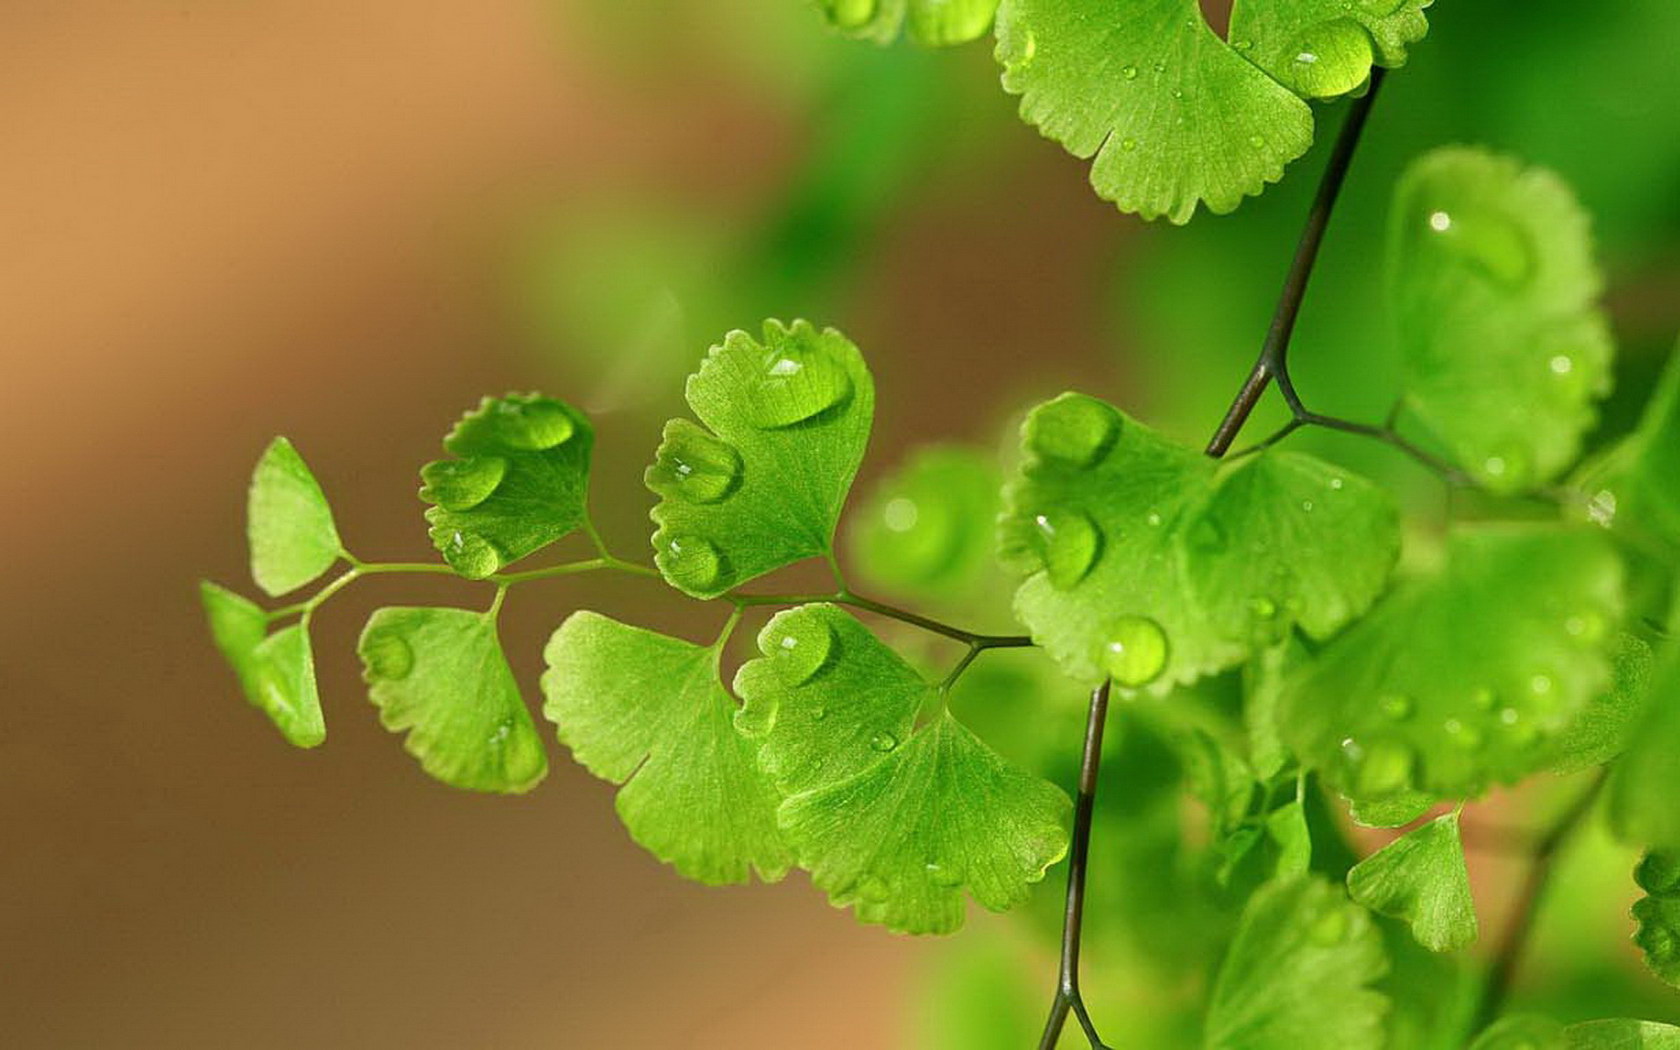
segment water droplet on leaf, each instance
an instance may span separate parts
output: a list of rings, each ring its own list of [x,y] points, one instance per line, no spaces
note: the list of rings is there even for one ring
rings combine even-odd
[[[843,365],[820,347],[792,343],[764,350],[757,384],[746,392],[745,414],[755,425],[765,429],[788,427],[804,422],[843,402],[850,397],[853,387],[851,378]]]
[[[768,640],[769,654],[774,657],[773,665],[785,683],[791,686],[802,685],[815,676],[829,661],[833,654],[835,638],[829,624],[818,615],[805,613],[791,613],[775,620],[775,635]],[[814,712],[814,717],[823,717]]]
[[[1351,784],[1354,794],[1364,799],[1380,799],[1404,790],[1409,786],[1416,761],[1415,753],[1406,743],[1381,738],[1362,749],[1356,748],[1350,753],[1348,742],[1344,742],[1343,757],[1353,760],[1354,768]]]
[[[460,575],[474,579],[480,579],[494,574],[502,567],[503,561],[499,551],[487,540],[479,536],[456,530],[442,550],[445,559]]]
[[[480,504],[492,494],[505,476],[509,462],[501,456],[482,455],[455,460],[441,460],[427,464],[421,472],[425,488],[421,497],[451,511],[465,511]]]
[[[1108,453],[1120,435],[1121,420],[1116,410],[1100,400],[1071,394],[1055,400],[1034,413],[1028,432],[1027,445],[1034,454],[1044,460],[1078,468],[1091,467]]]
[[[734,492],[742,478],[742,460],[733,446],[695,427],[674,425],[667,429],[664,443],[659,448],[657,461],[649,473],[649,484],[663,495],[679,495],[696,503],[709,504],[721,501]]]
[[[948,888],[960,885],[963,877],[961,870],[954,865],[936,860],[926,863],[925,868],[930,878],[936,885]]]
[[[1415,710],[1415,703],[1410,697],[1399,694],[1393,694],[1383,698],[1379,705],[1382,712],[1389,719],[1395,721],[1403,721],[1409,718]]]
[[[1056,589],[1066,590],[1075,586],[1085,577],[1098,558],[1103,536],[1095,524],[1083,511],[1051,510],[1035,516],[1033,520],[1037,531],[1037,544],[1047,577]]]
[[[890,732],[878,732],[870,738],[870,745],[873,750],[884,753],[893,751],[898,745],[898,738]]]
[[[1101,662],[1110,677],[1119,685],[1129,688],[1139,688],[1155,680],[1165,669],[1169,653],[1168,641],[1165,632],[1155,620],[1139,616],[1125,616],[1116,620],[1107,633],[1108,639],[1102,649]]]
[[[691,536],[678,536],[666,540],[663,551],[658,559],[660,567],[672,581],[685,588],[696,591],[706,591],[715,587],[724,574],[723,557],[716,546],[703,538]]]

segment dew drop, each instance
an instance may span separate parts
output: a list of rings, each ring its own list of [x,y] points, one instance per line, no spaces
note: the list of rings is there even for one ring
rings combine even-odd
[[[1067,590],[1075,586],[1087,575],[1100,553],[1102,534],[1093,521],[1084,512],[1067,510],[1050,510],[1033,518],[1037,533],[1037,544],[1047,577],[1058,590]]]
[[[680,536],[667,539],[657,559],[659,566],[674,583],[687,590],[703,592],[715,587],[724,574],[723,556],[714,544],[703,538],[692,536]]]
[[[1505,475],[1508,469],[1508,464],[1503,456],[1489,456],[1484,462],[1483,467],[1485,473],[1491,477],[1499,478]]]
[[[1489,205],[1479,209],[1450,212],[1435,209],[1427,213],[1427,226],[1434,235],[1432,242],[1483,277],[1504,288],[1513,290],[1523,287],[1531,278],[1535,268],[1534,250],[1527,231],[1509,216]]]
[[[673,424],[666,431],[665,440],[658,450],[656,463],[649,471],[648,484],[662,495],[679,496],[696,503],[711,504],[724,500],[738,488],[743,474],[742,460],[734,447],[694,426]]]
[[[1409,785],[1416,760],[1414,752],[1407,744],[1396,740],[1380,739],[1362,749],[1354,748],[1354,754],[1349,755],[1349,742],[1344,742],[1344,757],[1354,758],[1355,770],[1352,780],[1353,792],[1360,798],[1379,799],[1402,791]]]
[[[1569,375],[1574,369],[1574,360],[1568,354],[1558,354],[1551,357],[1548,363],[1551,372],[1559,376]]]
[[[1606,632],[1605,618],[1594,610],[1565,618],[1564,627],[1570,638],[1583,645],[1594,645],[1602,640]]]
[[[1551,693],[1554,683],[1552,677],[1546,673],[1542,672],[1534,674],[1530,679],[1529,684],[1529,691],[1536,696],[1541,696]]]
[[[1253,48],[1253,41],[1246,39],[1236,41],[1233,45],[1234,49],[1240,52],[1245,52]]]
[[[1078,468],[1092,467],[1112,449],[1121,432],[1121,419],[1115,409],[1100,400],[1080,395],[1064,395],[1035,412],[1028,429],[1027,444],[1031,451],[1042,459]]]
[[[1161,74],[1166,71],[1166,64],[1163,62],[1156,62],[1153,66],[1154,73]]]
[[[1249,138],[1249,142],[1252,147],[1256,149],[1264,148],[1266,144],[1265,138],[1261,135],[1256,134]]]
[[[1175,88],[1172,92],[1172,97],[1176,100],[1182,100],[1184,96],[1184,92],[1180,89]]]
[[[1124,79],[1128,81],[1135,80],[1138,74],[1138,71],[1135,65],[1127,64],[1122,69],[1122,75]]]
[[[1302,510],[1309,513],[1313,511],[1315,506],[1314,502],[1311,500],[1304,500],[1301,505]]]
[[[1134,151],[1137,147],[1137,141],[1130,137],[1126,137],[1121,140],[1120,146],[1122,150],[1128,152]]]
[[[822,721],[826,719],[828,713],[826,707],[818,706],[811,711],[811,717],[813,721]]]
[[[1151,511],[1147,516],[1146,520],[1148,525],[1152,527],[1159,527],[1163,520],[1161,515],[1157,512]]]
[[[1295,62],[1305,65],[1315,65],[1319,60],[1319,56],[1316,52],[1308,51],[1303,51],[1298,53],[1295,57]]]
[[[1461,720],[1455,718],[1444,721],[1443,730],[1451,742],[1456,746],[1464,750],[1473,751],[1481,747],[1483,740],[1481,731],[1465,723]]]
[[[360,651],[368,676],[392,682],[407,677],[414,665],[414,652],[406,640],[395,630],[379,630],[364,636],[359,646]]]
[[[1411,717],[1415,709],[1415,703],[1410,697],[1400,694],[1393,694],[1383,698],[1379,705],[1381,711],[1387,718],[1393,721],[1403,721]]]
[[[834,24],[846,29],[859,29],[865,27],[869,21],[875,17],[879,6],[878,0],[838,0],[829,4],[829,8]]]
[[[1278,609],[1276,602],[1266,596],[1258,596],[1251,599],[1248,604],[1249,610],[1255,619],[1262,620],[1271,620],[1277,615]]]
[[[758,382],[746,392],[745,414],[754,425],[764,429],[789,427],[806,421],[847,400],[853,389],[851,377],[841,363],[820,347],[789,339],[781,345],[765,349],[759,364]]]
[[[508,398],[497,402],[497,428],[507,445],[520,450],[539,451],[555,447],[569,440],[575,432],[575,424],[572,418],[558,402],[545,398],[517,399]]]
[[[818,614],[797,612],[776,618],[765,647],[773,659],[773,666],[787,685],[796,686],[806,683],[818,673],[831,659],[835,645],[835,637],[828,623]]]
[[[1166,634],[1155,620],[1139,616],[1124,616],[1115,621],[1108,631],[1101,655],[1102,665],[1112,679],[1123,687],[1138,688],[1148,684],[1160,676],[1166,666],[1169,650]]]
[[[882,510],[882,521],[889,531],[900,533],[907,532],[916,526],[920,516],[919,510],[915,501],[907,497],[900,496],[889,500]]]
[[[441,550],[446,560],[460,575],[474,579],[480,579],[492,575],[502,567],[503,559],[495,547],[487,540],[480,536],[456,530]]]
[[[957,886],[962,883],[963,876],[960,868],[952,864],[938,860],[926,862],[925,868],[930,879],[938,886],[949,888]]]
[[[461,459],[435,461],[422,468],[421,474],[425,487],[421,497],[451,511],[466,511],[480,504],[490,496],[506,475],[509,462],[501,456],[479,455]]]
[[[1521,716],[1519,711],[1512,707],[1505,707],[1499,713],[1499,719],[1502,724],[1506,726],[1515,726],[1520,720]]]
[[[873,735],[870,740],[870,746],[874,751],[885,753],[893,751],[898,746],[899,740],[892,732],[880,732]]]

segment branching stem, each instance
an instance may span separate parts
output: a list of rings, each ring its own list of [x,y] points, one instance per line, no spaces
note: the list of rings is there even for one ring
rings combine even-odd
[[[1068,878],[1057,987],[1050,1013],[1039,1044],[1039,1050],[1054,1050],[1070,1012],[1077,1019],[1093,1050],[1109,1050],[1095,1028],[1082,999],[1079,976],[1085,885],[1104,728],[1110,696],[1110,684],[1106,681],[1092,693],[1082,749],[1075,806],[1075,819],[1069,853]]]
[[[1332,213],[1368,117],[1383,82],[1384,70],[1374,67],[1367,93],[1354,101],[1332,151],[1308,215],[1271,324],[1258,357],[1205,450],[1212,458],[1224,457],[1268,388],[1274,381],[1292,413],[1292,421],[1260,447],[1274,444],[1306,424],[1382,437],[1418,457],[1428,455],[1404,442],[1389,426],[1377,429],[1308,411],[1296,391],[1288,369],[1288,348],[1299,312]],[[1078,975],[1087,861],[1102,740],[1110,688],[1106,682],[1093,693],[1081,760],[1079,788],[1071,846],[1058,987],[1040,1043],[1040,1050],[1053,1050],[1070,1013],[1077,1018],[1093,1050],[1107,1050],[1088,1014],[1080,993]]]
[[[1210,457],[1222,457],[1229,449],[1269,385],[1275,381],[1297,422],[1310,414],[1299,399],[1288,370],[1288,350],[1300,307],[1336,202],[1371,109],[1383,83],[1384,69],[1375,67],[1366,94],[1354,100],[1331,153],[1309,213],[1270,326],[1257,360],[1205,450]]]

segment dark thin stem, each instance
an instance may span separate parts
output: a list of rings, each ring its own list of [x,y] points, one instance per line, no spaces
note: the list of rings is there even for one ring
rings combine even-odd
[[[1088,858],[1104,728],[1110,695],[1110,684],[1106,681],[1092,693],[1079,770],[1074,823],[1069,855],[1068,876],[1057,990],[1038,1050],[1054,1050],[1070,1010],[1079,1022],[1093,1050],[1107,1050],[1095,1028],[1084,1005],[1079,984],[1079,967]]]
[[[1457,485],[1469,485],[1469,479],[1462,471],[1413,443],[1398,433],[1391,424],[1376,426],[1307,411],[1298,418],[1298,423],[1372,438],[1392,446],[1450,483]]]
[[[1255,364],[1208,445],[1206,453],[1215,458],[1225,455],[1270,383],[1276,379],[1281,394],[1297,419],[1306,411],[1296,393],[1288,371],[1288,347],[1314,265],[1337,198],[1348,173],[1356,147],[1384,79],[1384,69],[1374,67],[1367,93],[1353,102],[1328,161],[1304,227],[1270,327]]]
[[[1498,1017],[1508,997],[1534,925],[1534,914],[1546,893],[1554,873],[1556,856],[1591,811],[1606,781],[1605,771],[1601,770],[1592,783],[1561,815],[1535,845],[1528,874],[1521,889],[1510,921],[1492,959],[1478,1009],[1476,1030],[1481,1030]]]
[[[953,626],[926,616],[858,595],[848,590],[823,600],[856,608],[918,627],[979,649],[1029,647],[1034,644],[1030,637],[1014,635],[991,635],[974,632]]]

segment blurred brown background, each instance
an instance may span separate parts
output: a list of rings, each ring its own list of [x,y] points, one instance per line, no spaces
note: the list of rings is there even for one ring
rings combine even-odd
[[[907,1020],[919,948],[832,911],[804,883],[716,891],[685,884],[630,843],[613,815],[610,791],[555,753],[550,780],[526,799],[472,798],[429,782],[381,729],[361,693],[352,641],[374,603],[480,599],[476,591],[433,582],[362,585],[324,611],[315,634],[331,740],[319,753],[292,752],[241,699],[207,642],[193,587],[205,575],[245,588],[242,491],[251,462],[272,433],[288,433],[322,477],[349,545],[368,558],[427,557],[414,475],[452,419],[482,393],[534,386],[584,401],[567,378],[618,347],[548,346],[511,310],[497,275],[531,212],[625,184],[726,220],[773,191],[811,128],[730,49],[605,54],[568,4],[460,2],[108,3],[64,0],[0,8],[0,354],[10,510],[0,545],[0,701],[0,1044],[23,1047],[868,1047],[893,1045]],[[1029,337],[1036,393],[1098,372],[1094,263],[1111,257],[1115,224],[1070,163],[1022,132],[1016,152],[960,184],[931,179],[891,213],[843,324],[872,354],[882,390],[876,469],[909,437],[991,438],[996,409],[1015,400]],[[596,502],[621,551],[646,544],[640,470],[656,440],[656,419],[604,414]],[[645,591],[569,583],[515,594],[508,648],[529,686],[545,632],[580,602],[635,612]],[[995,262],[1030,258],[1036,292]],[[964,59],[990,91],[985,49]],[[1036,202],[1030,217],[1008,207],[1029,184]],[[1010,102],[991,90],[994,119],[1010,120]],[[670,5],[698,26],[704,5]]]

